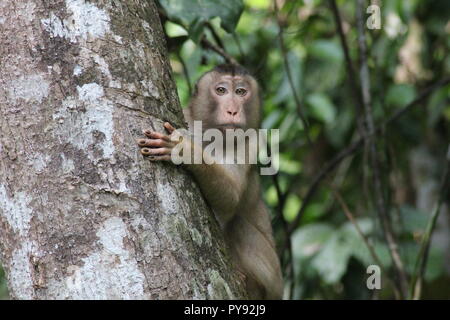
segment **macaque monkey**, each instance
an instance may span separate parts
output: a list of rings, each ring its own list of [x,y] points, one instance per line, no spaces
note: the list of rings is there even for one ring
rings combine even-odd
[[[224,154],[223,158],[207,162],[204,158],[200,164],[182,164],[193,176],[198,184],[205,199],[215,215],[221,226],[237,272],[244,279],[249,297],[253,299],[281,299],[283,286],[279,260],[276,253],[269,214],[260,194],[261,190],[258,173],[255,166],[251,164],[229,164],[222,160],[228,156]],[[261,106],[257,82],[244,68],[232,65],[220,65],[202,76],[198,82],[189,106],[184,112],[190,131],[177,130],[169,123],[163,123],[169,135],[149,130],[143,131],[147,139],[139,139],[138,144],[143,155],[154,161],[172,161],[171,155],[172,149],[182,142],[191,152],[201,154],[204,146],[195,144],[192,129],[194,121],[202,121],[203,130],[215,128],[223,132],[227,129],[259,129]]]

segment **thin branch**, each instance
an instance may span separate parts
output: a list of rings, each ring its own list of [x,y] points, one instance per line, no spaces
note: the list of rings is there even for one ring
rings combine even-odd
[[[179,60],[182,66],[184,76],[186,80],[188,87],[189,96],[192,96],[192,87],[190,78],[188,69],[186,64],[179,51],[177,51],[177,57]]]
[[[365,124],[364,128],[366,132],[366,147],[368,148],[372,170],[373,188],[374,188],[376,209],[380,220],[384,235],[386,241],[390,252],[399,281],[400,289],[403,297],[407,296],[408,282],[404,266],[398,251],[398,245],[394,236],[388,211],[385,196],[383,190],[380,165],[380,161],[376,143],[377,138],[374,129],[374,125],[370,87],[370,80],[369,69],[367,63],[367,51],[364,24],[365,0],[358,0],[357,5],[357,19],[358,45],[360,53],[360,62],[361,60],[360,75],[361,87],[364,110],[364,116]]]
[[[212,43],[205,37],[203,37],[200,42],[203,47],[210,50],[215,52],[224,58],[226,62],[235,65],[240,65],[237,61],[236,59],[235,59],[230,55],[222,49],[216,45]]]
[[[279,185],[278,173],[272,176],[277,196],[278,201],[277,206],[278,219],[280,219],[283,225],[283,228],[287,227],[287,224],[285,219],[284,218],[283,214],[285,203],[286,198],[286,194],[282,192],[280,184]]]
[[[335,0],[329,0],[335,21],[336,26],[344,54],[346,65],[348,77],[351,87],[353,99],[355,99],[355,115],[360,118],[357,120],[358,130],[362,136],[364,131],[362,120],[360,116],[362,113],[362,107],[363,103],[360,90],[357,83],[356,79],[357,79],[356,73],[351,59],[350,52],[345,34],[342,25],[342,20]]]
[[[225,48],[225,47],[220,37],[214,28],[211,24],[210,22],[206,22],[206,26],[210,31],[214,39],[214,40],[220,48],[224,51],[226,51]]]
[[[239,51],[240,56],[244,59],[244,65],[245,63],[245,55],[242,47],[241,42],[236,32],[233,32],[232,34],[234,41],[235,41]]]
[[[336,167],[342,160],[356,152],[363,144],[364,140],[363,138],[357,140],[341,151],[332,159],[324,165],[317,175],[314,178],[305,196],[302,200],[302,205],[294,220],[291,224],[289,230],[289,236],[296,229],[309,202],[312,198],[316,191],[321,181],[332,171],[336,168]]]
[[[330,184],[330,188],[331,188],[335,197],[339,203],[347,218],[352,223],[356,230],[358,234],[361,238],[368,249],[370,254],[375,262],[380,268],[383,274],[387,275],[388,274],[385,269],[373,246],[369,241],[366,235],[362,231],[358,223],[337,189],[334,185]],[[400,294],[393,281],[386,275],[386,278],[390,284],[394,291],[394,293],[397,299],[400,299]]]
[[[422,102],[430,95],[436,90],[440,88],[449,84],[450,84],[450,77],[441,80],[432,85],[427,88],[413,101],[403,108],[398,110],[385,121],[382,126],[376,129],[378,130],[382,127],[384,127],[400,118],[401,117],[417,104],[421,103]]]
[[[281,221],[285,236],[288,234],[288,224],[283,214],[285,204],[286,200],[286,193],[282,192],[278,177],[278,173],[272,176],[277,194],[278,201],[277,208],[278,213],[278,217]],[[287,299],[291,300],[294,289],[295,284],[294,277],[293,260],[292,243],[290,237],[286,238],[284,243],[286,247],[282,248],[279,255],[282,261],[284,252],[285,252],[287,248],[288,254],[288,261],[287,266],[289,271],[289,277],[291,281],[289,293]]]
[[[349,221],[353,224],[358,234],[362,239],[364,243],[368,249],[370,254],[375,262],[379,265],[381,269],[383,269],[383,265],[380,259],[376,253],[374,248],[366,236],[362,231],[352,212],[351,212],[349,208],[343,199],[340,193],[334,185],[331,184],[329,185],[332,191],[334,196],[337,200]]]
[[[422,241],[421,246],[416,262],[413,276],[410,287],[410,298],[416,299],[420,299],[421,293],[422,281],[426,268],[428,257],[432,234],[435,229],[436,222],[439,216],[443,202],[449,199],[450,177],[450,143],[449,145],[447,155],[445,172],[441,184],[438,200],[433,212]]]
[[[279,16],[279,10],[278,5],[276,0],[274,0],[274,4],[276,19],[278,24],[279,30],[278,35],[278,39],[283,59],[285,70],[288,80],[297,108],[297,112],[299,115],[305,130],[305,134],[309,145],[312,146],[311,139],[309,135],[309,125],[303,111],[304,107],[301,102],[294,85],[293,78],[291,72],[290,63],[289,65],[287,49],[284,42],[283,33],[283,27],[282,22]]]

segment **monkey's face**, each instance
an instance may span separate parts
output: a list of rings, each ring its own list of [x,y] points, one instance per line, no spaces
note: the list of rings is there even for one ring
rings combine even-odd
[[[217,128],[222,130],[239,128],[243,129],[254,128],[258,127],[259,117],[259,98],[257,92],[257,85],[255,80],[249,76],[221,74],[216,72],[212,72],[201,79],[199,86],[199,98],[203,96],[207,102],[206,110],[195,120],[204,120],[206,128]]]

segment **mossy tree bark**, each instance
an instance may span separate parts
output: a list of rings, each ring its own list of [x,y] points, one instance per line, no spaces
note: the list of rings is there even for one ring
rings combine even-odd
[[[182,169],[171,165],[146,161],[139,153],[136,142],[146,128],[162,129],[163,120],[167,120],[176,126],[183,126],[183,118],[171,73],[160,21],[153,1],[143,0],[84,0],[20,1],[6,0],[0,5],[0,258],[7,275],[11,298],[21,299],[116,299],[241,298],[245,296],[242,285],[232,271],[217,224],[204,202],[193,180]]]

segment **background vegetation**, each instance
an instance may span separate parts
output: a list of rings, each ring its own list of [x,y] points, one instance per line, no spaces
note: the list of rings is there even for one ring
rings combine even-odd
[[[273,215],[274,231],[286,281],[285,299],[450,298],[450,214],[448,209],[448,161],[446,155],[450,140],[449,72],[450,68],[450,2],[446,0],[335,1],[331,0],[276,1],[270,0],[159,0],[176,82],[182,104],[187,105],[194,84],[202,73],[223,62],[236,62],[250,69],[262,86],[264,101],[263,128],[280,128],[280,173],[274,177],[263,177],[265,199]],[[372,264],[380,265],[382,273],[382,290],[368,290],[366,267]],[[370,3],[381,7],[381,29],[369,29],[365,23],[371,16],[366,10]],[[4,281],[0,280],[0,297],[5,297],[6,291]]]

